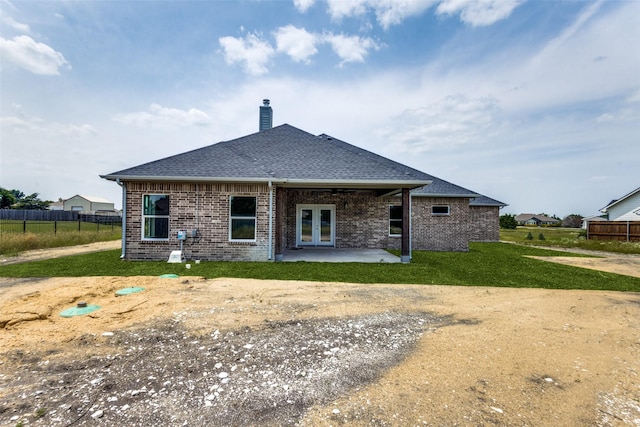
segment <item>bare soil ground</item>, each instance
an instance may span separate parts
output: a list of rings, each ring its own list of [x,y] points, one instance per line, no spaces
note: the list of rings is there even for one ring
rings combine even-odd
[[[225,279],[134,277],[102,277],[98,278],[0,279],[0,425],[70,426],[81,425],[129,426],[138,425],[170,426],[179,425],[420,426],[505,425],[526,426],[640,426],[640,293],[473,287],[355,284]],[[84,316],[64,318],[58,314],[82,300],[102,308]],[[114,291],[135,286],[145,287],[143,292],[117,297]]]

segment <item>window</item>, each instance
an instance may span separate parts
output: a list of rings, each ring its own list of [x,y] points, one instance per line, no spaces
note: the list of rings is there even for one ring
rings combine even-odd
[[[389,206],[389,236],[402,236],[402,206]]]
[[[435,205],[437,206],[432,206],[432,215],[443,216],[445,216],[450,215],[449,206],[445,205]]]
[[[230,241],[256,241],[256,220],[257,204],[256,197],[251,197],[231,196],[230,203]]]
[[[169,195],[143,195],[143,240],[168,240],[169,236]]]

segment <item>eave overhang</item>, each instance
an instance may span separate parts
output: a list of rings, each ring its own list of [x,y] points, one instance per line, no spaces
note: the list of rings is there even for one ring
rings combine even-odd
[[[222,183],[266,183],[279,184],[287,188],[310,188],[314,189],[323,188],[356,189],[389,189],[416,188],[431,184],[432,180],[351,180],[329,179],[289,179],[265,177],[256,178],[244,177],[199,177],[177,176],[152,176],[130,175],[100,175],[100,177],[111,181],[162,182],[199,182]]]

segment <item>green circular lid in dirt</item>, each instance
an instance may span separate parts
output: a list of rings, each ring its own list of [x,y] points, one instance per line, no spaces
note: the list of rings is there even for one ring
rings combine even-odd
[[[140,292],[145,290],[145,288],[141,287],[129,287],[127,288],[120,289],[115,292],[116,296],[121,296],[128,295],[134,293]]]
[[[61,317],[71,317],[84,315],[100,309],[101,307],[97,305],[87,305],[83,307],[75,306],[77,307],[72,307],[62,311],[60,314]]]
[[[158,277],[162,278],[179,278],[179,276],[175,274],[164,274]]]

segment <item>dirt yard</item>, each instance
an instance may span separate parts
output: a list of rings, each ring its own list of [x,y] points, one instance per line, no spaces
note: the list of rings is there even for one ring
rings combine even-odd
[[[439,286],[378,285],[225,279],[134,277],[104,277],[100,278],[0,279],[0,426],[139,425],[170,426],[240,425],[359,426],[464,426],[499,425],[530,426],[640,426],[640,293],[630,293]],[[82,301],[102,307],[84,316],[64,318],[58,314]],[[145,291],[116,297],[118,289],[140,286]]]

